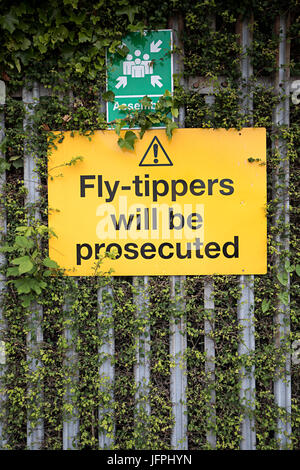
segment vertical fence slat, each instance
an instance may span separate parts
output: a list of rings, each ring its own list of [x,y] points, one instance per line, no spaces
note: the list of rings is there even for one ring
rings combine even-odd
[[[275,268],[277,273],[285,273],[285,262],[290,260],[288,259],[289,241],[289,162],[287,152],[287,146],[283,137],[279,135],[273,146],[273,150],[278,153],[280,160],[277,171],[274,176],[274,199],[278,200],[275,216],[275,226],[280,226],[282,223],[282,229],[275,238],[279,253],[275,261]],[[282,16],[277,18],[276,25],[276,32],[279,37],[279,47],[277,57],[277,70],[275,78],[275,92],[281,101],[275,107],[273,119],[274,131],[278,133],[278,126],[289,126],[289,71],[290,49],[289,41],[287,39],[287,30],[289,22],[289,18]],[[274,383],[274,388],[275,402],[283,414],[278,417],[276,437],[279,442],[279,446],[282,450],[290,444],[291,426],[290,416],[291,410],[291,386],[290,363],[290,352],[285,352],[285,362],[283,372],[279,366],[276,371],[276,377]],[[288,302],[278,301],[276,311],[274,318],[275,332],[275,347],[279,348],[284,346],[288,339],[290,331],[290,303],[289,292],[290,282],[289,273],[286,273],[288,278],[285,291],[288,295]]]
[[[99,368],[100,384],[100,391],[109,396],[109,403],[102,407],[99,406],[98,415],[100,426],[103,418],[111,416],[113,412],[112,406],[114,398],[114,377],[115,373],[114,368],[114,356],[115,352],[114,331],[112,324],[114,303],[113,300],[113,290],[111,284],[98,289],[98,300],[99,310],[101,313],[101,317],[99,313],[102,342],[98,350],[100,364]],[[106,432],[99,431],[99,449],[110,449],[114,443],[115,424],[110,431]],[[106,422],[110,422],[109,418]]]
[[[215,344],[213,336],[214,332],[214,320],[215,314],[214,307],[215,309],[214,300],[214,285],[213,280],[207,277],[204,281],[204,306],[205,312],[204,331],[205,335],[204,340],[204,349],[206,354],[205,363],[205,371],[208,382],[210,388],[209,393],[209,413],[207,422],[206,439],[212,448],[216,448],[216,431],[213,429],[216,423],[216,403],[215,380]]]
[[[255,349],[254,328],[254,276],[240,276],[239,282],[241,293],[238,303],[238,320],[241,331],[241,338],[238,349],[239,355],[243,357],[252,353]],[[243,365],[240,372],[241,376],[241,386],[240,395],[241,403],[245,408],[243,419],[241,425],[242,440],[240,446],[241,450],[255,450],[256,444],[255,421],[253,415],[255,408],[255,386],[254,367],[252,364],[249,370]]]
[[[3,313],[3,298],[5,291],[5,277],[4,273],[0,272],[0,411],[1,415],[0,420],[0,450],[4,448],[6,441],[4,437],[4,427],[3,425],[4,417],[5,395],[3,378],[5,374],[5,365],[6,361],[5,352],[5,342],[4,338],[5,330],[5,321]],[[0,208],[0,239],[6,235],[6,222],[5,207],[1,203]],[[4,112],[0,112],[0,143],[2,142],[5,136],[5,119]],[[4,81],[0,81],[0,104],[2,107],[5,103],[5,96],[6,90]],[[3,197],[4,187],[6,183],[6,174],[5,171],[0,174],[0,196]],[[0,269],[2,270],[7,262],[4,253],[0,253]],[[0,158],[5,158],[5,156],[0,149]]]
[[[241,330],[241,334],[238,352],[240,356],[250,355],[255,351],[254,326],[254,276],[239,276],[240,297],[238,300],[237,313],[239,326]],[[241,426],[241,430],[242,438],[240,446],[241,450],[254,450],[256,446],[255,422],[253,415],[255,408],[255,386],[254,367],[252,364],[250,368],[246,369],[243,365],[240,372],[241,381],[240,400],[245,410]],[[252,34],[253,18],[248,18],[238,22],[238,31],[240,36],[241,54],[241,59],[240,63],[242,83],[242,90],[241,109],[244,114],[251,114],[253,109],[253,100],[249,85],[253,71],[248,51],[251,46],[252,40]],[[250,116],[248,122],[252,126],[252,119]]]
[[[187,436],[187,407],[186,400],[187,378],[187,374],[185,353],[187,347],[186,324],[185,317],[181,314],[184,312],[185,304],[183,297],[185,276],[171,276],[171,297],[175,304],[176,311],[182,315],[177,319],[173,317],[170,324],[170,356],[172,364],[171,368],[170,391],[173,413],[175,421],[171,437],[171,445],[173,449],[180,450],[186,450],[188,445]]]
[[[150,416],[149,388],[150,382],[150,336],[149,313],[149,297],[148,288],[149,280],[148,276],[133,277],[133,284],[135,289],[134,300],[136,307],[136,314],[138,319],[141,320],[141,328],[137,337],[136,360],[134,371],[136,390],[135,394],[137,419],[140,420],[139,414],[143,412]]]
[[[98,417],[100,425],[104,417],[113,415],[114,390],[115,376],[114,358],[115,352],[115,342],[113,320],[113,314],[114,304],[112,284],[115,278],[113,276],[110,283],[98,289],[97,293],[99,310],[103,315],[103,320],[99,317],[101,324],[101,334],[103,341],[98,351],[100,364],[99,369],[100,382],[101,382],[100,389],[104,394],[108,392],[110,403],[98,408]],[[98,440],[100,449],[108,449],[113,446],[115,438],[115,422],[113,428],[110,432],[105,432],[99,431],[99,436]],[[106,103],[101,94],[99,102],[99,112],[105,115],[106,113]]]
[[[32,89],[23,88],[22,93],[22,97],[25,107],[24,130],[27,134],[24,144],[24,185],[27,190],[26,203],[28,210],[28,216],[37,221],[40,217],[37,205],[39,198],[39,187],[40,181],[36,164],[36,156],[32,147],[31,142],[34,107],[37,103],[39,99],[39,85],[35,82]],[[40,346],[43,340],[42,324],[43,316],[42,307],[35,302],[30,305],[30,312],[28,320],[27,349],[27,357],[29,372],[32,376],[37,373],[42,366],[41,362],[38,357]],[[36,410],[41,414],[42,394],[42,388],[41,384],[37,384],[39,390],[32,390],[32,384],[28,384],[28,388],[29,398],[33,393],[36,395],[34,408],[28,410],[27,431],[27,445],[30,450],[37,450],[41,448],[44,440],[44,423],[43,418],[33,419]]]
[[[79,379],[78,361],[78,357],[74,343],[75,343],[75,332],[72,326],[72,316],[70,312],[72,305],[72,292],[66,292],[65,301],[63,306],[65,327],[63,333],[66,343],[67,349],[65,353],[64,364],[66,372],[66,384],[64,398],[63,429],[63,450],[76,450],[78,446],[80,427],[79,413],[75,403],[75,394],[73,390],[78,383]],[[69,106],[71,107],[74,101],[73,91],[71,89],[68,94],[69,100]],[[78,288],[78,279],[73,277],[74,289]],[[59,99],[63,99],[62,95]]]
[[[186,394],[187,390],[187,372],[185,354],[187,346],[186,325],[185,317],[181,315],[180,320],[175,318],[171,318],[170,323],[170,357],[172,365],[171,369],[170,388],[170,395],[174,418],[174,425],[171,436],[171,445],[173,449],[184,450],[188,448],[187,431],[187,398]],[[173,31],[173,44],[181,53],[173,53],[173,71],[178,77],[180,85],[184,87],[183,66],[183,45],[181,41],[181,36],[183,32],[183,18],[173,16],[169,21],[169,26]],[[178,312],[184,312],[184,288],[185,276],[171,276],[171,296]],[[179,110],[178,125],[182,128],[185,124],[185,110],[182,105]]]
[[[216,403],[215,380],[215,344],[213,336],[214,332],[214,319],[215,315],[214,294],[214,283],[211,277],[204,277],[204,307],[205,311],[204,330],[205,335],[204,340],[204,350],[206,354],[205,365],[205,371],[208,381],[210,389],[209,394],[209,413],[207,425],[206,438],[207,443],[214,449],[216,446],[216,433],[213,428],[216,424]],[[213,94],[205,95],[205,102],[208,107],[214,106],[215,98]],[[216,30],[216,21],[215,17],[209,17],[210,24],[210,28],[212,32]]]

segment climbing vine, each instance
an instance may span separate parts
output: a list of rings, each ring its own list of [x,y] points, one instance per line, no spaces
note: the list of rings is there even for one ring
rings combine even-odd
[[[83,0],[14,1],[2,0],[0,19],[2,43],[0,54],[0,77],[6,84],[6,102],[0,108],[5,117],[5,136],[1,142],[0,172],[7,175],[1,198],[1,215],[6,214],[7,225],[0,249],[8,262],[0,267],[7,280],[2,298],[3,312],[1,339],[5,345],[6,364],[2,366],[1,388],[5,391],[6,401],[1,413],[7,449],[25,449],[28,417],[33,427],[42,418],[46,429],[43,449],[58,449],[62,447],[63,420],[79,417],[80,426],[77,446],[81,449],[98,449],[100,433],[115,434],[114,449],[171,449],[170,435],[174,420],[169,392],[171,360],[169,350],[170,319],[185,316],[187,332],[188,435],[189,449],[207,449],[206,435],[208,428],[216,431],[218,449],[239,449],[240,427],[243,411],[239,398],[240,368],[255,366],[256,392],[255,414],[258,449],[276,449],[276,423],[281,411],[274,403],[273,379],[283,369],[285,351],[294,351],[299,337],[299,182],[300,106],[290,103],[290,126],[275,129],[272,123],[272,114],[278,101],[274,88],[260,85],[260,77],[272,78],[275,72],[278,38],[272,26],[278,14],[292,13],[288,35],[291,42],[291,74],[296,77],[300,72],[299,2],[259,0],[243,2],[208,0],[195,2],[174,0],[100,0],[94,3]],[[153,112],[134,111],[124,108],[124,118],[111,123],[121,148],[132,150],[137,139],[156,123],[164,123],[169,139],[177,126],[178,108],[185,107],[185,127],[240,128],[252,122],[267,129],[268,217],[268,274],[255,277],[255,353],[245,357],[238,355],[240,329],[236,316],[239,288],[236,276],[214,276],[216,372],[216,422],[211,421],[209,399],[212,386],[205,370],[204,323],[208,315],[203,306],[203,276],[186,278],[186,311],[179,311],[171,298],[169,280],[165,277],[151,277],[149,291],[150,307],[146,319],[138,318],[135,301],[135,288],[130,278],[118,279],[113,282],[113,316],[108,318],[99,309],[97,293],[110,279],[105,275],[75,279],[62,276],[58,266],[48,256],[48,238],[55,235],[48,226],[47,177],[47,161],[51,145],[58,145],[64,131],[78,131],[90,138],[94,131],[108,127],[103,109],[105,101],[114,99],[113,94],[106,92],[106,74],[105,51],[117,52],[125,35],[130,32],[168,27],[168,17],[183,15],[184,77],[202,76],[215,82],[215,102],[209,106],[197,88],[182,87],[177,75],[173,97],[166,91]],[[275,270],[275,260],[280,251],[276,236],[286,230],[284,221],[273,222],[278,203],[273,190],[273,176],[279,167],[279,157],[272,147],[278,135],[285,139],[290,167],[290,243],[283,272]],[[253,110],[243,114],[240,108],[241,86],[239,66],[240,52],[236,21],[253,11],[253,43],[250,52],[255,75],[249,91],[253,99]],[[150,399],[151,415],[146,414],[142,400],[136,416],[136,387],[134,375],[138,332],[146,333],[150,328],[150,360],[151,368]],[[292,380],[292,425],[291,448],[300,449],[299,381],[299,361],[295,355],[291,366]],[[28,205],[23,173],[24,152],[34,153],[39,179],[40,200],[34,205]],[[114,365],[116,378],[113,393],[109,381],[99,375],[102,345],[113,326],[115,339]],[[275,327],[273,321],[279,300],[290,308],[291,328],[285,343],[279,349],[274,346]],[[34,312],[38,317],[38,305],[43,309],[42,325],[43,341],[38,349],[30,351],[27,338],[35,333]],[[44,92],[39,100],[26,107],[21,99],[21,87],[30,89],[36,81]],[[30,110],[32,114],[31,125],[24,128],[23,121]],[[215,31],[211,29],[208,18],[216,17]],[[287,294],[288,273],[291,279],[289,298]],[[71,404],[65,400],[66,389],[72,398]],[[99,415],[99,409],[110,409],[105,416]],[[145,106],[151,103],[146,95],[141,101]],[[78,155],[70,165],[85,157]],[[70,340],[65,331],[73,333]]]

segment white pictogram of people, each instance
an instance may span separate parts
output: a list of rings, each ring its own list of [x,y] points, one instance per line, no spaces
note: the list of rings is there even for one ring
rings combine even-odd
[[[141,55],[141,50],[135,50],[134,54],[136,57],[134,61],[131,54],[126,55],[126,59],[123,63],[123,75],[131,75],[132,78],[141,78],[147,75],[151,75],[153,72],[153,64],[150,58],[149,54],[145,53],[142,61],[140,57]]]

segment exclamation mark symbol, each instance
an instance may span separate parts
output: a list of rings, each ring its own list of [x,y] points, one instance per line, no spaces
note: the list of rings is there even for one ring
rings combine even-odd
[[[154,154],[154,163],[157,164],[158,162],[157,153],[158,155],[158,144],[154,144],[153,146]]]

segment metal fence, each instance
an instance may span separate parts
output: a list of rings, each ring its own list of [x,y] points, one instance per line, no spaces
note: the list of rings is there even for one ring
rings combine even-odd
[[[189,449],[188,432],[189,410],[187,406],[187,366],[185,355],[187,344],[186,324],[184,314],[179,321],[171,317],[169,330],[170,376],[170,397],[174,419],[171,437],[171,448],[180,450]],[[147,321],[148,291],[149,277],[133,277],[135,292],[133,301],[136,307],[136,315],[141,316],[147,326],[138,334],[134,375],[136,386],[136,415],[138,420],[141,404],[146,415],[152,414],[148,397],[151,378],[151,371],[149,358],[151,331]],[[205,371],[210,383],[210,424],[207,428],[206,439],[212,448],[216,448],[217,436],[213,424],[216,419],[215,365],[214,318],[215,314],[214,295],[214,284],[210,277],[204,277],[204,308],[207,313],[204,328],[204,349],[206,354]],[[297,78],[289,78],[289,44],[286,39],[288,17],[279,17],[276,24],[276,30],[280,39],[277,56],[278,66],[274,82],[262,80],[264,86],[274,86],[276,94],[281,98],[275,109],[273,118],[274,128],[283,125],[289,126],[289,110],[290,88]],[[239,276],[240,293],[236,312],[238,323],[242,332],[238,349],[240,355],[251,355],[255,350],[255,327],[254,276]],[[254,366],[249,369],[242,368],[239,372],[241,384],[240,401],[248,411],[243,417],[241,424],[241,450],[256,449],[256,436],[254,414],[256,388]],[[285,448],[290,444],[291,426],[291,387],[290,356],[287,352],[284,375],[274,381],[274,401],[285,413],[285,418],[278,419],[276,433],[280,448]],[[274,223],[283,217],[287,228],[289,220],[289,165],[285,140],[279,137],[275,142],[273,150],[278,152],[281,162],[273,183],[273,194],[279,201]],[[237,26],[242,54],[240,59],[241,83],[242,94],[240,104],[241,110],[248,114],[253,108],[253,101],[248,91],[253,72],[248,52],[252,41],[252,18],[238,22]],[[108,378],[112,402],[115,376],[114,358],[116,341],[113,326],[109,325],[106,332],[106,340],[97,352],[102,359],[98,375]],[[36,361],[34,352],[43,341],[42,321],[43,313],[39,304],[31,305],[32,314],[29,320],[34,333],[29,333],[27,337],[28,363],[32,373],[43,365]],[[184,89],[203,94],[207,106],[214,103],[214,85],[203,77],[183,78],[183,56],[175,53],[174,66]],[[39,181],[31,148],[25,142],[24,159],[24,180],[27,191],[27,205],[34,205],[39,197]],[[73,407],[72,415],[66,415],[63,424],[62,449],[76,449],[79,435],[79,415]],[[24,129],[29,130],[35,107],[42,95],[50,93],[36,82],[31,91],[24,89],[21,98],[26,108]],[[274,320],[277,330],[274,341],[279,348],[289,333],[289,306],[279,302]],[[28,409],[27,448],[32,449],[42,449],[45,431],[43,420],[32,423],[32,410]],[[170,276],[171,295],[178,311],[184,312],[184,276]],[[97,291],[99,309],[108,318],[112,315],[113,297],[112,284]],[[68,347],[64,365],[72,371],[76,370],[78,358],[72,342],[73,330],[65,328],[65,337]],[[175,45],[183,52],[182,36],[183,26],[181,18],[172,18],[168,26],[173,29]],[[99,449],[110,448],[114,443],[114,429],[108,433],[99,433]],[[72,381],[80,380],[73,374],[65,391],[64,403],[73,404]],[[277,243],[288,252],[289,233],[282,233]],[[2,340],[1,345],[1,378],[5,373],[5,344]],[[108,413],[113,413],[108,404],[106,408],[98,408],[99,420]],[[185,126],[185,110],[181,107],[178,120],[180,128]],[[1,273],[0,284],[0,296],[5,290],[5,278]],[[72,300],[66,296],[64,311],[68,312]],[[0,314],[1,328],[6,331],[1,303]],[[3,113],[1,117],[1,141],[5,134]],[[6,224],[5,215],[1,217],[0,223],[4,235]],[[5,443],[0,425],[0,447],[5,449]],[[0,179],[0,193],[5,185],[5,172]],[[278,271],[282,269],[279,253],[276,260]],[[0,408],[4,403],[6,398],[4,391],[1,395]],[[210,17],[211,28],[216,29],[215,19]],[[1,100],[5,103],[5,88],[2,88]],[[0,254],[1,266],[5,265],[5,256]],[[35,211],[34,217],[39,220],[39,214]]]

